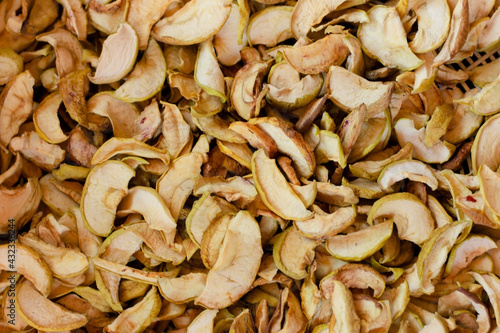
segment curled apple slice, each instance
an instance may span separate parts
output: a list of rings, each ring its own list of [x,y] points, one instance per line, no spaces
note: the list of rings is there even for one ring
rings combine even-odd
[[[57,145],[48,143],[41,138],[34,130],[30,132],[24,132],[21,136],[12,138],[10,145],[10,149],[14,152],[20,152],[22,156],[36,165],[45,170],[50,171],[57,168],[61,164],[65,157],[65,151]]]
[[[369,212],[367,221],[371,224],[374,219],[381,218],[392,218],[397,227],[399,238],[408,240],[417,244],[421,244],[429,238],[436,225],[429,210],[415,195],[408,193],[395,193],[383,197],[375,202]],[[408,214],[409,210],[413,213]]]
[[[128,182],[135,174],[134,170],[122,162],[116,161],[106,161],[93,168],[87,177],[82,195],[81,205],[84,222],[86,227],[95,234],[101,236],[107,236],[113,228],[117,207],[121,200],[128,193]]]
[[[2,48],[0,51],[0,66],[2,69],[0,72],[0,85],[5,85],[18,74],[22,72],[23,66],[23,62],[24,62],[23,58],[10,48]]]
[[[163,297],[170,302],[182,304],[182,303],[186,303],[197,298],[203,291],[206,284],[207,274],[203,273],[189,273],[180,277],[172,278],[159,278],[158,281],[159,290]]]
[[[269,209],[281,217],[286,219],[301,220],[309,218],[312,214],[305,206],[303,202],[293,190],[285,178],[276,165],[275,160],[269,158],[261,148],[252,156],[252,172],[256,188],[261,198]]]
[[[477,173],[478,170],[481,165],[486,165],[493,170],[497,170],[500,165],[500,131],[497,129],[500,128],[500,115],[495,115],[486,121],[480,128],[475,137],[471,152],[473,171]]]
[[[194,71],[194,77],[198,85],[210,95],[218,96],[224,104],[226,100],[224,77],[216,56],[212,41],[210,38],[200,43]]]
[[[232,3],[231,8],[231,12],[228,19],[219,31],[214,37],[213,43],[217,54],[217,58],[222,65],[231,66],[241,60],[240,51],[247,45],[248,41],[247,34],[244,28],[248,20],[248,14],[246,2],[239,3],[241,4]]]
[[[137,35],[134,29],[127,22],[121,23],[116,33],[109,35],[104,42],[102,48],[103,48],[94,76],[89,77],[90,81],[95,84],[101,84],[112,83],[120,80],[131,71],[135,63],[139,48]]]
[[[60,143],[66,140],[69,137],[61,130],[60,123],[58,116],[58,112],[62,99],[61,95],[57,92],[55,92],[45,98],[38,106],[35,110],[33,116],[33,120],[35,127],[35,129],[42,139],[50,143]]]
[[[259,226],[253,217],[246,211],[240,211],[230,220],[225,237],[220,249],[218,259],[207,275],[206,287],[195,301],[196,304],[202,305],[210,309],[218,309],[223,308],[232,304],[247,292],[251,287],[259,268],[263,252],[261,244],[261,236]]]
[[[60,305],[53,302],[38,292],[30,281],[24,280],[19,283],[16,288],[16,307],[23,318],[29,325],[40,330],[51,331],[60,331],[77,329],[85,325],[88,320],[85,315],[71,311]]]
[[[372,7],[368,12],[369,22],[360,24],[358,32],[358,37],[367,55],[378,60],[387,67],[398,68],[404,70],[411,70],[416,68],[423,64],[423,61],[418,58],[411,50],[406,39],[406,33],[400,18],[395,8],[378,5]]]
[[[446,39],[450,25],[451,16],[449,7],[446,0],[433,0],[429,1],[417,1],[415,6],[409,6],[409,10],[413,10],[415,14],[418,24],[418,29],[414,38],[409,44],[412,51],[416,53],[425,53],[437,49]]]
[[[269,6],[257,12],[250,17],[247,28],[247,33],[248,39],[251,45],[263,44],[268,47],[273,47],[281,42],[293,37],[291,30],[291,25],[292,13],[294,9],[292,6]]]
[[[190,2],[170,16],[162,19],[154,25],[151,35],[156,39],[161,42],[173,45],[190,45],[199,43],[209,38],[217,33],[222,27],[230,15],[232,1],[228,0],[196,0]]]
[[[143,101],[148,99],[160,91],[166,78],[166,62],[161,49],[157,42],[150,37],[148,45],[140,61],[136,63],[135,67],[128,77],[126,82],[121,85],[114,93],[114,96],[130,103]]]
[[[414,181],[418,181],[428,185],[432,190],[436,190],[438,186],[438,181],[434,175],[433,171],[425,164],[419,161],[413,160],[401,160],[390,164],[382,171],[377,181],[383,190],[388,190],[391,186],[400,181],[407,178]]]
[[[167,166],[170,162],[168,151],[159,149],[132,138],[119,138],[113,137],[105,142],[95,153],[91,161],[92,165],[99,164],[111,159],[114,155],[123,154],[135,156],[144,158],[157,159],[161,161]]]

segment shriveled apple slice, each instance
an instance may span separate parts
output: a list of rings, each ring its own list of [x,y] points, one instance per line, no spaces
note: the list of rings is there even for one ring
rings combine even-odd
[[[344,235],[338,235],[328,238],[326,244],[327,250],[335,257],[342,260],[351,261],[360,261],[370,256],[379,250],[380,250],[392,233],[393,223],[389,218],[389,220],[362,230]]]
[[[406,32],[399,16],[395,8],[391,7],[377,5],[372,7],[368,12],[369,22],[360,24],[358,32],[358,37],[367,55],[379,61],[387,67],[398,68],[404,70],[411,70],[416,68],[423,64],[423,61],[418,58],[411,50],[406,39]]]
[[[340,34],[331,34],[322,38],[311,44],[307,45],[284,49],[283,53],[287,61],[299,72],[305,74],[318,74],[322,72],[326,72],[331,66],[340,66],[345,60],[349,54],[349,50],[344,41],[344,36]]]
[[[239,204],[245,207],[253,201],[257,196],[257,191],[253,183],[249,180],[239,176],[235,176],[230,178],[225,179],[219,176],[214,177],[204,177],[198,178],[194,186],[193,191],[193,195],[200,195],[206,192],[213,193],[223,197],[230,202],[236,201]]]
[[[129,8],[129,3],[126,1],[116,1],[109,3],[102,3],[97,0],[90,0],[88,3],[87,11],[89,22],[94,28],[107,34],[115,33],[118,29],[121,23],[125,21]]]
[[[170,162],[168,151],[156,148],[140,141],[136,139],[128,138],[119,138],[113,137],[105,142],[96,152],[93,157],[91,163],[94,165],[100,164],[119,154],[129,155],[152,159],[157,159],[168,165]]]
[[[9,216],[10,219],[14,219],[14,224],[17,229],[21,229],[33,216],[36,213],[43,195],[43,193],[39,181],[34,177],[28,179],[25,184],[11,188],[0,184],[0,213],[4,216]],[[11,228],[7,219],[0,223],[0,232],[7,235]]]
[[[489,63],[480,65],[472,69],[469,74],[469,79],[477,86],[482,87],[487,84],[493,82],[500,74],[500,59],[496,59]]]
[[[125,101],[130,103],[143,101],[148,99],[160,91],[165,81],[167,72],[166,63],[163,53],[159,45],[154,39],[150,38],[148,45],[141,59],[136,64],[133,70],[128,77],[126,82],[121,85],[114,93],[114,96]]]
[[[444,104],[435,108],[431,118],[427,123],[424,138],[424,143],[428,148],[433,146],[447,131],[449,125],[454,116],[454,108],[452,104]]]
[[[371,224],[374,219],[381,218],[391,218],[397,226],[398,234],[399,238],[407,240],[417,244],[421,244],[429,238],[436,225],[429,210],[415,195],[408,193],[396,193],[387,195],[375,202],[369,212],[367,221]]]
[[[141,301],[130,307],[125,310],[116,317],[113,322],[104,328],[103,332],[119,332],[124,331],[137,333],[145,330],[153,321],[160,311],[162,306],[162,302],[156,287],[150,288],[150,290]]]
[[[385,282],[381,274],[371,267],[366,265],[354,263],[348,263],[333,271],[322,279],[319,285],[322,294],[327,298],[335,291],[336,281],[340,281],[348,288],[366,289],[371,288],[373,291],[373,296],[377,298],[382,295],[386,287]]]
[[[500,292],[500,282],[497,276],[492,273],[485,274],[481,274],[476,272],[470,272],[469,274],[473,276],[476,281],[482,286],[487,294],[495,315],[497,324],[499,320],[497,316],[500,316],[500,303],[497,298],[498,292]]]
[[[497,248],[496,244],[490,237],[483,235],[470,235],[462,242],[455,245],[451,250],[448,261],[445,268],[444,274],[446,278],[442,281],[445,283],[453,283],[455,277],[464,269],[476,258],[487,252],[489,250]]]
[[[94,76],[89,77],[90,81],[95,84],[103,84],[112,83],[118,81],[127,75],[132,69],[135,63],[139,48],[138,41],[138,37],[135,31],[128,23],[121,23],[116,33],[109,35],[103,43],[102,50]]]
[[[194,77],[198,85],[209,94],[219,97],[224,104],[227,98],[225,92],[224,76],[216,57],[214,47],[211,39],[207,39],[200,44],[194,71]]]
[[[482,165],[478,171],[478,176],[480,183],[480,187],[481,193],[486,203],[493,212],[498,216],[500,216],[500,201],[498,197],[498,193],[500,192],[500,173],[496,172],[492,170],[486,165]]]
[[[351,72],[340,66],[331,66],[329,72],[327,79],[327,83],[329,94],[329,98],[340,108],[349,112],[362,104],[366,104],[367,112],[366,117],[370,118],[386,110],[389,106],[394,87],[394,83],[371,82],[358,75]]]
[[[444,44],[439,53],[434,60],[433,67],[437,67],[445,63],[454,58],[455,55],[461,50],[465,43],[469,32],[469,22],[469,0],[461,0],[457,5],[453,11],[453,16],[452,14],[450,31]],[[437,19],[436,21],[441,21],[441,19]]]
[[[273,246],[273,256],[275,265],[285,274],[290,277],[298,280],[303,279],[308,275],[307,268],[312,263],[314,256],[314,248],[319,244],[320,240],[311,239],[302,235],[296,228],[292,226],[280,233]]]
[[[69,137],[61,130],[59,119],[57,115],[62,99],[61,95],[57,92],[55,92],[48,96],[38,105],[33,114],[33,121],[37,132],[41,138],[49,143],[52,143],[56,144],[64,141]]]
[[[44,260],[39,256],[41,255],[31,248],[22,244],[16,244],[15,249],[15,259],[13,263],[8,262],[9,247],[7,243],[0,246],[0,254],[3,254],[0,260],[0,268],[4,271],[14,271],[23,276],[29,281],[31,281],[36,289],[44,296],[48,296],[51,290],[52,284],[52,273]]]
[[[197,298],[204,290],[206,284],[207,274],[203,273],[188,273],[188,274],[175,278],[159,278],[158,282],[159,290],[163,297],[170,302],[182,304],[182,303],[186,303]]]
[[[182,156],[173,161],[171,165],[165,173],[157,180],[156,188],[161,198],[162,198],[170,212],[174,222],[176,221],[179,216],[184,204],[188,197],[192,192],[197,178],[200,177],[201,167],[206,160],[204,154],[194,152]]]
[[[294,110],[305,106],[311,102],[319,93],[323,85],[323,77],[320,75],[307,75],[300,80],[300,81],[290,85],[286,85],[279,87],[274,86],[270,84],[268,86],[269,90],[266,96],[267,100],[272,104],[287,110]]]
[[[433,0],[431,1],[417,1],[415,6],[410,5],[410,9],[414,11],[418,24],[418,29],[414,38],[409,44],[412,51],[416,53],[425,53],[436,49],[444,43],[449,31],[451,18],[449,6],[446,0]]]
[[[247,28],[247,33],[248,39],[251,45],[263,44],[268,47],[273,47],[281,42],[293,37],[291,29],[291,20],[294,7],[290,6],[270,6],[256,12],[250,17]]]
[[[73,277],[82,273],[89,267],[89,262],[87,257],[78,250],[64,247],[58,247],[45,242],[35,235],[27,234],[19,237],[19,241],[24,245],[28,246],[37,251],[49,267],[55,277],[61,278],[63,279]]]
[[[346,167],[347,164],[341,141],[337,134],[336,134],[331,131],[324,130],[320,130],[319,135],[319,142],[314,151],[317,165],[323,164],[329,161],[334,161],[338,163],[342,167]]]
[[[438,281],[442,273],[442,268],[448,258],[448,254],[454,245],[464,232],[467,232],[469,224],[468,222],[457,222],[450,225],[446,225],[435,230],[427,240],[423,244],[416,263],[416,268],[420,284],[420,289],[425,293],[432,293],[435,289],[435,285]]]
[[[386,190],[397,182],[407,178],[414,181],[418,181],[428,185],[432,190],[436,190],[438,186],[438,182],[431,169],[425,164],[419,161],[413,160],[402,160],[389,164],[381,173],[377,181],[381,187],[381,188]]]
[[[226,22],[214,37],[213,43],[216,51],[217,58],[222,65],[231,66],[241,60],[240,51],[247,45],[248,41],[247,34],[245,30],[245,26],[248,20],[249,13],[247,10],[245,3],[238,4],[232,3],[231,8],[231,12]]]
[[[361,321],[356,311],[352,294],[345,284],[334,279],[331,283],[331,292],[330,300],[332,311],[332,315],[330,321],[330,327],[336,332],[342,333],[355,332],[360,332],[361,328]]]
[[[478,327],[477,332],[486,332],[490,331],[491,323],[490,312],[488,308],[482,300],[474,293],[462,287],[459,287],[458,292],[463,294],[464,296],[468,298],[469,302],[472,306],[477,314],[475,320]],[[466,313],[459,310],[457,313],[457,319],[460,318],[460,315]],[[494,305],[498,307],[498,303]]]
[[[186,229],[190,237],[194,243],[200,246],[204,234],[211,222],[213,220],[218,216],[227,213],[236,212],[236,208],[222,198],[211,196],[209,192],[205,192],[200,199],[195,202],[186,220]]]
[[[304,140],[301,134],[297,132],[286,123],[278,118],[274,117],[261,117],[252,119],[251,124],[254,124],[265,133],[271,137],[276,143],[279,151],[290,157],[293,160],[296,172],[302,177],[309,177],[314,171],[316,165],[313,153],[309,145]]]
[[[358,135],[349,153],[348,160],[349,163],[359,160],[374,150],[381,150],[387,145],[392,131],[392,125],[391,116],[389,110],[386,111],[374,117],[364,120],[361,124],[361,131],[362,135]]]
[[[117,161],[106,161],[93,168],[87,177],[82,195],[81,206],[84,222],[86,227],[95,234],[101,236],[107,236],[113,228],[116,213],[116,209],[121,200],[128,193],[128,181],[135,175],[135,171],[124,163]]]
[[[148,223],[151,229],[164,231],[166,235],[170,235],[172,238],[166,239],[167,243],[173,243],[173,239],[175,235],[177,225],[168,208],[158,193],[152,188],[140,186],[135,186],[128,190],[127,195],[123,197],[117,208],[117,216],[120,217],[133,213],[140,213]]]
[[[190,45],[199,43],[209,38],[217,33],[222,27],[230,15],[231,9],[231,0],[196,0],[184,6],[172,15],[162,19],[154,25],[151,34],[154,38],[161,42],[173,45]]]
[[[251,169],[251,160],[253,152],[248,146],[247,144],[234,143],[217,140],[217,145],[222,153],[232,158],[246,168]]]
[[[253,154],[252,163],[252,172],[256,188],[261,198],[268,207],[275,213],[285,219],[301,220],[306,219],[313,213],[306,209],[304,204],[290,186],[276,165],[275,160],[269,158],[261,148]]]
[[[88,320],[85,315],[71,311],[62,306],[51,301],[38,292],[35,288],[32,283],[27,280],[23,280],[16,286],[16,307],[23,318],[29,325],[40,330],[53,331],[60,331],[77,329],[85,325]]]
[[[406,118],[401,118],[396,123],[394,127],[398,141],[402,147],[403,146],[411,142],[413,149],[413,157],[427,163],[443,163],[449,160],[449,159],[457,148],[448,142],[439,140],[431,147],[427,148],[424,142],[425,138],[425,128],[416,129],[413,120]]]
[[[146,0],[135,0],[130,2],[127,15],[126,20],[134,29],[138,35],[139,43],[139,49],[143,50],[146,49],[152,26],[162,17],[167,9],[175,1],[171,0],[150,1]]]
[[[476,113],[477,115],[481,115],[486,116],[495,114],[500,111],[500,104],[496,97],[500,92],[500,77],[498,77],[490,83],[483,86],[481,90],[474,93],[464,98],[456,100],[454,102],[466,105],[469,107],[469,111]]]
[[[480,128],[475,137],[471,152],[473,171],[477,173],[480,166],[484,164],[493,170],[497,170],[500,165],[500,131],[498,130],[500,127],[500,115],[495,115],[486,121]]]
[[[246,64],[237,72],[232,83],[230,97],[232,105],[243,119],[247,120],[258,115],[260,111],[261,95],[262,90],[261,83],[269,68],[269,64],[262,61],[254,61]]]
[[[23,67],[24,59],[13,50],[9,48],[2,48],[0,51],[0,62],[2,70],[0,72],[0,85],[4,85],[13,79],[16,75],[22,73]]]
[[[292,32],[296,39],[303,38],[307,39],[307,35],[313,26],[322,22],[323,18],[330,13],[336,10],[343,9],[362,4],[368,1],[363,0],[359,1],[342,0],[326,1],[317,2],[313,0],[299,0],[295,6],[292,17],[291,26]]]
[[[200,255],[204,265],[209,269],[212,269],[216,263],[219,257],[220,249],[226,235],[229,223],[233,217],[234,217],[235,213],[231,212],[226,214],[220,214],[213,219],[210,224],[205,231],[202,236],[202,240],[200,243]]]
[[[136,269],[128,266],[104,259],[97,257],[91,259],[94,265],[98,268],[107,272],[109,272],[124,278],[139,282],[146,283],[156,286],[158,285],[158,278],[170,278],[176,276],[178,273],[180,268],[176,268],[172,270],[159,272]]]
[[[257,223],[249,213],[245,211],[239,211],[237,215],[233,217],[229,223],[225,238],[220,249],[219,256],[215,264],[207,275],[206,287],[194,303],[199,304],[211,309],[219,309],[231,305],[250,289],[260,266],[261,258],[263,253],[261,243],[261,237],[259,227]]]
[[[486,24],[480,35],[477,47],[477,50],[481,52],[487,52],[493,50],[500,45],[500,39],[497,33],[500,25],[500,11],[497,6],[497,8]]]
[[[65,157],[65,151],[57,145],[48,143],[41,138],[34,130],[29,132],[25,132],[20,136],[13,138],[10,143],[10,149],[14,152],[20,152],[22,156],[44,170],[51,171],[59,166]]]
[[[167,149],[172,159],[178,157],[185,148],[193,139],[191,129],[184,119],[181,112],[176,105],[164,102],[160,102],[163,107],[162,117],[163,121],[161,127],[163,138],[163,142]]]

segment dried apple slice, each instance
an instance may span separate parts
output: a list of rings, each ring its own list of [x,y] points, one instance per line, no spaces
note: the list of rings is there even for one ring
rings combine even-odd
[[[114,92],[114,96],[125,101],[130,103],[143,101],[148,99],[160,91],[166,78],[166,62],[161,49],[157,42],[150,37],[148,45],[141,59],[137,63],[125,82]]]
[[[333,331],[341,333],[356,332],[360,332],[361,328],[361,321],[356,311],[352,293],[349,290],[342,282],[335,280],[331,282],[333,291],[332,290],[330,299],[332,310],[332,314],[330,322],[330,328],[333,328]]]
[[[230,123],[217,115],[201,117],[192,117],[193,123],[205,133],[210,135],[218,139],[225,141],[237,143],[246,143],[246,140],[242,136],[235,132],[229,129]]]
[[[134,213],[138,213],[142,215],[147,222],[150,228],[156,230],[160,230],[164,232],[166,237],[170,237],[166,239],[167,245],[173,244],[177,225],[168,208],[158,193],[152,188],[140,186],[135,186],[128,190],[127,195],[122,198],[120,203],[117,208],[116,215],[119,217]]]
[[[347,164],[341,141],[337,134],[336,134],[331,131],[324,130],[320,130],[319,135],[319,142],[314,151],[317,165],[323,164],[329,161],[334,161],[338,163],[342,167],[346,167]]]
[[[256,12],[250,17],[247,28],[248,41],[253,45],[262,44],[268,47],[273,47],[282,42],[293,37],[290,26],[294,7],[290,6],[270,6]]]
[[[456,103],[467,105],[469,107],[469,111],[473,112],[478,115],[486,116],[495,114],[500,111],[500,104],[496,98],[500,92],[500,78],[498,77],[490,83],[483,86],[481,90],[467,96],[463,98],[453,101]]]
[[[175,278],[159,278],[158,281],[159,290],[163,297],[169,301],[178,304],[186,303],[197,298],[203,291],[206,284],[207,274],[203,273],[188,273],[188,274]]]
[[[297,174],[302,177],[309,177],[314,171],[316,165],[313,153],[309,145],[308,146],[301,134],[297,132],[286,123],[278,118],[274,117],[260,117],[251,120],[250,123],[256,125],[265,133],[271,137],[276,143],[279,151],[290,157],[293,161]]]
[[[109,160],[114,156],[120,154],[124,154],[152,159],[158,159],[167,165],[171,162],[167,151],[159,149],[132,138],[119,138],[113,137],[105,142],[95,153],[91,161],[92,165],[97,165]]]
[[[89,18],[89,22],[94,28],[107,34],[115,33],[118,29],[121,23],[125,21],[129,8],[129,1],[123,0],[115,1],[108,3],[102,3],[97,0],[88,1],[87,13]]]
[[[397,227],[399,238],[407,240],[417,244],[421,244],[429,238],[436,225],[429,210],[415,195],[408,193],[397,193],[390,194],[376,201],[370,210],[368,216],[367,221],[371,224],[374,219],[381,218],[392,218]],[[411,211],[411,214],[407,213]]]
[[[0,214],[7,217],[0,225],[0,232],[3,234],[7,234],[11,228],[9,225],[8,219],[14,219],[15,226],[17,230],[20,230],[33,216],[36,213],[42,198],[42,190],[38,180],[35,178],[28,178],[27,182],[23,185],[10,188],[0,184]]]
[[[326,244],[327,250],[335,257],[342,260],[351,261],[360,261],[370,256],[379,250],[380,250],[392,233],[393,225],[392,219],[362,230],[344,235],[338,235],[328,238]]]
[[[354,263],[348,263],[333,271],[322,279],[319,285],[322,294],[328,299],[332,292],[335,292],[336,281],[340,281],[348,288],[366,289],[371,288],[373,291],[373,297],[379,298],[383,293],[386,286],[383,276],[370,266]]]
[[[249,213],[245,211],[240,211],[237,215],[233,217],[229,223],[225,238],[220,249],[219,256],[215,264],[207,275],[207,279],[206,286],[200,296],[196,299],[195,303],[211,309],[219,309],[231,305],[249,290],[254,280],[259,268],[263,252],[261,245],[261,237],[259,228],[257,223]]]
[[[0,269],[7,271],[14,271],[21,275],[23,275],[27,280],[32,282],[34,286],[42,295],[46,296],[50,293],[52,285],[52,273],[46,263],[35,250],[22,244],[16,244],[15,259],[13,263],[8,261],[9,247],[7,243],[0,246],[0,253],[3,254],[0,261]]]
[[[252,172],[256,188],[261,198],[268,207],[276,214],[286,219],[301,220],[306,219],[312,215],[306,208],[302,201],[295,193],[279,170],[274,160],[269,158],[261,148],[252,156]]]
[[[55,92],[46,97],[38,106],[33,113],[33,120],[36,132],[38,133],[41,138],[49,143],[56,144],[64,141],[69,137],[61,130],[60,123],[58,116],[58,112],[62,99],[61,95],[57,92]]]
[[[194,243],[200,246],[204,234],[210,224],[217,216],[228,213],[236,213],[236,208],[222,198],[211,196],[209,192],[205,192],[200,199],[195,202],[186,220],[186,229],[190,237]]]
[[[495,58],[492,62],[480,65],[470,70],[469,79],[477,86],[482,87],[487,84],[493,81],[497,78],[500,73],[500,60]]]
[[[236,176],[225,179],[219,176],[214,177],[202,177],[197,179],[193,189],[193,195],[200,195],[206,192],[213,193],[223,197],[230,202],[237,201],[239,205],[246,206],[252,202],[257,196],[257,191],[252,182],[240,176]]]
[[[468,0],[461,0],[454,9],[451,21],[450,31],[444,44],[439,53],[434,60],[433,67],[437,67],[451,60],[463,47],[466,41],[469,30],[469,20],[469,4]]]
[[[64,279],[76,276],[88,269],[89,265],[88,258],[78,250],[64,247],[58,247],[45,242],[35,235],[27,234],[19,237],[19,240],[23,245],[28,246],[37,251],[49,267],[55,277]]]
[[[344,41],[344,36],[340,34],[330,34],[309,45],[302,46],[284,49],[283,53],[287,61],[299,72],[305,74],[318,74],[326,71],[332,66],[338,66],[342,64],[348,56],[349,50]]]
[[[267,100],[272,104],[288,110],[294,110],[305,106],[311,102],[318,94],[323,84],[323,78],[319,75],[307,75],[298,82],[290,86],[276,87],[270,84],[268,86],[269,90],[266,96]]]
[[[194,333],[203,331],[204,332],[208,332],[213,331],[214,327],[214,321],[219,310],[212,310],[208,309],[201,312],[186,328],[186,333]],[[242,314],[246,312],[243,310]]]
[[[323,18],[330,13],[336,10],[343,9],[362,4],[368,2],[364,0],[356,1],[345,0],[325,1],[318,2],[313,0],[299,0],[295,6],[292,17],[291,26],[292,32],[296,39],[303,38],[307,39],[307,35],[313,26],[322,22]]]
[[[121,312],[115,320],[104,328],[103,332],[119,332],[124,331],[131,332],[142,332],[151,324],[160,311],[161,309],[162,302],[156,287],[150,288],[150,290],[141,301]]]
[[[357,213],[355,206],[350,207],[344,207],[340,208],[334,212],[329,214],[322,212],[317,208],[314,209],[315,215],[310,219],[299,221],[294,221],[294,224],[300,233],[301,232],[306,237],[314,239],[325,239],[331,237],[344,230],[353,223]]]
[[[218,0],[214,1],[208,0],[196,0],[184,6],[172,15],[162,19],[154,25],[151,34],[154,38],[161,42],[173,45],[190,45],[199,43],[209,38],[217,33],[222,27],[230,15],[231,9],[231,1],[227,0]]]
[[[112,83],[120,80],[128,74],[132,69],[135,63],[139,48],[138,41],[138,37],[135,31],[128,23],[125,22],[120,24],[119,28],[115,33],[108,36],[103,43],[103,49],[100,55],[98,64],[94,76],[89,77],[90,81],[95,84],[103,84]]]
[[[226,100],[224,76],[221,69],[216,56],[212,41],[211,39],[207,39],[200,44],[194,70],[194,77],[198,85],[206,92],[211,95],[219,97],[224,104]]]
[[[314,257],[314,249],[320,241],[308,238],[303,235],[293,226],[280,233],[273,246],[273,256],[276,266],[284,273],[291,278],[299,280],[304,278],[308,275],[307,268],[312,262]]]
[[[480,128],[475,137],[471,152],[471,157],[473,170],[476,174],[481,165],[487,165],[490,169],[497,170],[500,165],[500,145],[498,144],[500,141],[500,131],[497,130],[500,126],[500,115],[495,115],[486,121]]]
[[[390,164],[381,172],[377,181],[381,188],[387,190],[396,183],[407,178],[411,180],[421,182],[428,185],[432,190],[436,190],[438,186],[438,182],[431,169],[425,164],[419,161],[413,160],[401,160]]]
[[[444,104],[435,108],[432,115],[431,119],[427,123],[425,132],[424,141],[427,148],[431,147],[447,132],[448,126],[454,116],[454,108],[452,104]]]
[[[227,66],[232,66],[241,60],[240,52],[247,44],[248,40],[245,28],[242,24],[246,25],[249,13],[244,3],[240,4],[232,3],[231,8],[231,12],[226,22],[214,37],[213,43],[217,54],[217,58],[222,65]]]
[[[253,152],[248,146],[247,144],[242,144],[229,142],[225,142],[217,139],[217,145],[222,153],[232,158],[246,168],[251,169],[251,160]]]
[[[457,222],[450,225],[446,225],[435,230],[427,240],[423,244],[416,263],[416,269],[420,283],[420,289],[426,294],[434,292],[436,283],[438,282],[442,272],[442,268],[448,258],[448,254],[454,245],[464,232],[467,232],[469,224],[468,222]]]
[[[107,236],[113,228],[116,213],[116,209],[121,200],[127,193],[129,180],[135,175],[135,171],[124,163],[117,161],[106,161],[93,168],[87,177],[82,195],[81,205],[84,222],[86,227],[95,234],[101,236]]]
[[[449,6],[446,0],[424,1],[416,2],[415,6],[409,6],[409,9],[414,12],[418,23],[418,29],[414,38],[409,44],[412,51],[416,53],[425,53],[437,49],[445,40],[448,35],[448,31],[450,26],[450,22],[451,18]]]
[[[34,130],[29,132],[24,132],[21,136],[13,138],[10,143],[10,149],[14,152],[20,152],[22,156],[44,170],[51,171],[57,168],[65,158],[65,151],[57,145],[51,144],[44,141]]]
[[[425,138],[425,128],[416,129],[413,120],[406,118],[401,118],[396,123],[394,127],[398,141],[401,147],[411,142],[413,149],[413,157],[427,163],[443,163],[449,160],[456,148],[455,146],[445,141],[438,140],[434,145],[428,148],[427,147],[424,142]]]
[[[481,193],[486,203],[491,210],[498,216],[500,216],[500,200],[498,200],[497,195],[500,190],[500,174],[490,169],[488,165],[484,164],[479,168],[478,172],[478,176],[480,183],[480,187]]]
[[[340,108],[349,112],[362,104],[366,105],[367,111],[366,118],[370,118],[386,110],[389,106],[394,87],[394,83],[371,82],[358,75],[351,72],[340,66],[331,66],[329,72],[327,79],[327,83],[329,94],[329,98]]]
[[[40,330],[57,331],[71,330],[79,328],[85,325],[88,320],[85,315],[71,311],[62,306],[51,301],[45,297],[36,290],[31,282],[24,280],[17,285],[16,292],[16,305],[22,318],[31,326]]]
[[[372,7],[368,12],[369,22],[360,24],[358,32],[358,37],[366,54],[371,57],[379,61],[386,66],[392,68],[398,68],[402,70],[411,70],[416,68],[423,64],[423,61],[418,58],[411,50],[406,39],[406,32],[399,16],[395,8],[391,7],[377,5]]]
[[[477,50],[481,52],[487,52],[493,50],[500,45],[500,39],[497,33],[500,22],[500,11],[497,6],[497,8],[493,14],[487,22],[483,30],[482,31],[478,41]]]
[[[145,0],[135,0],[130,2],[126,19],[127,22],[133,27],[137,34],[139,39],[139,49],[143,50],[146,49],[150,35],[151,29],[155,23],[159,20],[168,8],[175,1],[171,0],[149,1]]]
[[[246,120],[258,116],[260,108],[261,98],[261,83],[269,68],[269,64],[261,61],[255,61],[248,63],[237,72],[232,83],[231,88],[230,99],[233,106],[241,117]]]
[[[35,81],[29,71],[25,71],[15,76],[15,77],[5,86],[0,95],[0,143],[5,147],[7,147],[12,137],[17,134],[22,123],[24,123],[32,112],[33,98],[33,88]]]
[[[21,73],[23,69],[23,58],[10,48],[2,48],[0,51],[0,65],[2,69],[0,72],[0,85],[4,85],[6,84],[17,75]]]
[[[161,178],[158,179],[156,186],[158,193],[163,200],[170,211],[175,222],[180,214],[185,202],[195,187],[196,179],[200,177],[200,174],[202,165],[206,160],[204,154],[194,152],[182,156],[173,161],[171,165]]]
[[[475,259],[485,253],[489,250],[497,248],[496,244],[492,239],[487,236],[481,235],[469,235],[465,240],[460,243],[455,245],[451,250],[448,261],[445,268],[444,275],[446,278],[442,281],[445,283],[453,283],[455,277]]]

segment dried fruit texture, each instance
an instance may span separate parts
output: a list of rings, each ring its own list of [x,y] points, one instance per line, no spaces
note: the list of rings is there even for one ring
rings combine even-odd
[[[313,332],[496,332],[500,323],[500,262],[498,255],[500,220],[500,86],[498,53],[500,12],[498,0],[413,0],[377,1],[355,0],[112,0],[0,0],[0,236],[6,239],[16,227],[15,259],[11,260],[8,244],[0,246],[0,289],[3,293],[0,331],[171,332]],[[14,301],[19,320],[10,323],[8,306]],[[8,293],[14,283],[16,296]]]

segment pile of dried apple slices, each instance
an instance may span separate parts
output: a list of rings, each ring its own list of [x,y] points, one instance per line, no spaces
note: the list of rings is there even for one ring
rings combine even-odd
[[[500,2],[493,0],[291,0],[2,0],[0,8],[0,234],[18,233],[9,244],[0,245],[0,332],[293,333],[371,333],[388,332],[477,333],[500,332],[500,58]],[[470,69],[456,65],[486,55]]]

